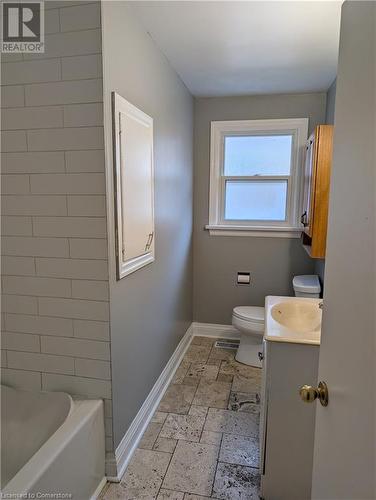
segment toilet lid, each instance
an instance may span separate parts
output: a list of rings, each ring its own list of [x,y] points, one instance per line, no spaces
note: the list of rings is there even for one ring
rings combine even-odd
[[[233,315],[241,319],[248,320],[257,323],[264,323],[265,311],[265,307],[249,306],[239,306],[234,308]]]

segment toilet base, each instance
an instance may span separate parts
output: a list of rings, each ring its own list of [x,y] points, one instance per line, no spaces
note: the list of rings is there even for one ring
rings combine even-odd
[[[239,347],[236,354],[235,359],[239,362],[246,365],[261,368],[262,364],[259,358],[259,352],[262,352],[262,344],[257,337],[255,337],[246,334],[242,334],[241,337]]]

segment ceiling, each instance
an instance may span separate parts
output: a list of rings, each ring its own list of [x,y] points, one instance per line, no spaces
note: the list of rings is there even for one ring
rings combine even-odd
[[[327,90],[336,75],[338,51],[341,1],[159,1],[132,1],[132,7],[143,26],[149,33],[194,96],[205,96],[310,92]]]

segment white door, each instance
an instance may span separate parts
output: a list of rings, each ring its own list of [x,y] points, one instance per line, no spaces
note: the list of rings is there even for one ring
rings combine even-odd
[[[375,145],[376,141],[375,118],[376,114],[375,99],[375,50],[376,3],[372,2],[344,2],[342,10],[341,33],[334,131],[334,151],[331,184],[329,226],[326,267],[322,340],[320,351],[319,378],[327,383],[329,391],[329,405],[324,407],[317,403],[312,495],[316,500],[355,500],[376,498],[375,483],[376,472],[375,465],[375,357],[375,283],[376,279],[375,256]]]

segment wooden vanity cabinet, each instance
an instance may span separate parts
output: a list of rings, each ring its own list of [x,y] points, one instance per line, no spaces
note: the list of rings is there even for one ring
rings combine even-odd
[[[303,226],[302,241],[305,249],[312,258],[325,258],[327,232],[329,199],[330,178],[332,159],[333,131],[333,125],[318,125],[307,141],[304,175],[303,206],[303,212],[301,218],[301,222]]]

